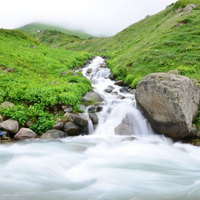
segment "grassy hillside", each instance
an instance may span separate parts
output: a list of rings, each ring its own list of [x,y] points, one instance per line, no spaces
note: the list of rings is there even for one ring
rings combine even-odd
[[[34,38],[41,42],[40,43],[49,45],[53,47],[61,47],[71,43],[77,42],[81,42],[85,39],[80,39],[78,36],[68,35],[62,32],[55,30],[46,30],[44,31],[38,32],[38,33],[34,35]]]
[[[180,73],[189,77],[194,78],[200,81],[200,10],[194,10],[189,14],[184,14],[182,13],[176,14],[176,5],[172,5],[165,10],[155,15],[146,18],[132,25],[116,35],[114,37],[91,40],[80,43],[67,44],[66,48],[80,50],[84,50],[95,55],[108,55],[110,58],[107,62],[113,73],[115,75],[120,79],[124,80],[133,87],[135,87],[138,81],[147,74],[154,72],[167,72],[171,70],[179,69]]]
[[[31,23],[26,25],[22,27],[16,28],[23,31],[24,32],[28,33],[32,35],[36,34],[38,30],[42,31],[47,30],[56,30],[66,34],[76,36],[82,39],[86,39],[94,37],[95,36],[93,36],[82,31],[69,30],[59,26],[44,24],[45,23],[41,23],[33,22],[35,23]]]
[[[49,129],[55,123],[53,115],[50,114],[54,105],[67,104],[73,106],[74,111],[80,110],[79,105],[83,94],[84,94],[91,89],[90,81],[78,74],[70,70],[76,67],[83,66],[89,57],[89,54],[85,52],[68,51],[62,48],[54,49],[45,45],[40,45],[38,41],[33,38],[29,35],[19,30],[6,30],[0,29],[0,105],[3,101],[7,101],[15,103],[16,107],[8,109],[1,108],[0,113],[7,117],[18,120],[21,126],[24,126],[29,119],[35,124],[30,127],[39,134]]]

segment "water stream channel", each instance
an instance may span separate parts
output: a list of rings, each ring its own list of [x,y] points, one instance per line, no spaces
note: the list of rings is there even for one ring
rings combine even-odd
[[[53,200],[57,199],[62,200],[196,200],[200,198],[200,148],[188,144],[174,143],[169,139],[155,133],[147,121],[138,110],[134,97],[121,87],[116,85],[108,78],[110,71],[108,68],[100,67],[105,61],[100,57],[96,57],[90,65],[83,69],[83,74],[92,81],[94,90],[102,96],[104,100],[103,110],[98,113],[99,123],[95,130],[91,122],[90,125],[90,134],[84,136],[72,137],[56,140],[44,140],[38,139],[30,141],[25,141],[4,145],[0,145],[0,200]],[[125,118],[133,128],[133,135],[115,135],[115,129],[121,122]],[[112,93],[108,93],[103,90],[109,86],[114,87]],[[92,69],[91,73],[87,73],[88,68]],[[90,108],[85,108],[86,112]]]

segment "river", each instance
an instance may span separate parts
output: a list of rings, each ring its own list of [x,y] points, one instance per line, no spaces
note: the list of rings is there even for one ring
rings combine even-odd
[[[92,80],[94,89],[104,98],[105,103],[102,111],[98,113],[99,119],[99,125],[94,132],[93,127],[90,127],[90,135],[85,136],[71,137],[55,140],[43,140],[39,139],[27,141],[23,141],[10,144],[0,145],[0,200],[95,200],[196,200],[200,198],[200,148],[189,144],[175,143],[161,135],[155,134],[147,121],[137,109],[137,106],[133,96],[125,91],[119,86],[114,85],[114,82],[107,78],[110,72],[109,69],[99,67],[104,61],[101,57],[96,57],[90,65],[83,69],[83,74]],[[134,131],[134,135],[127,135],[123,136],[115,135],[115,127],[119,125],[125,116],[128,116],[127,120],[132,124]],[[115,94],[105,93],[104,89],[109,85],[113,86]],[[92,73],[86,74],[88,68],[92,68]],[[117,93],[124,96],[124,100],[118,97]]]

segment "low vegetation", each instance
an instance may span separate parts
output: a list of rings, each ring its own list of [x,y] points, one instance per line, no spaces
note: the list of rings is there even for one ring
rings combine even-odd
[[[89,54],[85,52],[68,51],[64,49],[54,49],[45,45],[39,45],[39,42],[27,34],[26,34],[19,30],[6,30],[0,29],[0,41],[1,45],[0,54],[0,104],[4,101],[12,102],[16,105],[14,108],[4,109],[0,109],[0,113],[7,117],[18,120],[21,126],[24,126],[29,119],[35,124],[31,126],[31,129],[35,131],[39,134],[51,128],[55,122],[52,114],[51,114],[51,107],[58,104],[67,104],[73,106],[75,112],[81,109],[79,105],[83,94],[92,89],[90,81],[82,77],[81,73],[74,73],[71,69],[84,65],[86,60],[89,58]]]
[[[109,38],[103,38],[87,41],[80,43],[76,43],[66,45],[66,48],[77,50],[83,50],[95,55],[106,55],[110,58],[107,62],[108,67],[110,67],[113,74],[117,76],[118,79],[122,79],[134,88],[139,80],[148,74],[155,72],[167,72],[170,70],[179,70],[181,74],[200,81],[200,10],[195,8],[190,14],[185,14],[182,12],[178,14],[176,13],[177,5],[184,7],[186,5],[181,3],[186,1],[179,0],[177,3],[170,6],[158,14],[152,16],[148,16],[144,19],[132,25],[116,35]],[[193,1],[192,0],[187,3],[195,3],[199,4],[199,0]]]

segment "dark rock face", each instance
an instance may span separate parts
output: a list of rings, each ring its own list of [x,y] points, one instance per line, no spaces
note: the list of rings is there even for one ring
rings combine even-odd
[[[90,92],[86,93],[83,97],[83,101],[87,101],[90,102],[94,101],[101,102],[103,101],[103,98],[96,92]]]
[[[14,139],[19,140],[28,139],[32,139],[36,138],[37,134],[33,131],[28,128],[21,128],[18,133],[14,136]]]
[[[79,128],[80,127],[75,124],[71,122],[67,122],[64,126],[64,127],[63,131],[67,133],[69,136],[73,136],[78,135]]]
[[[44,139],[54,139],[63,138],[68,136],[68,134],[62,131],[53,129],[54,130],[50,130],[43,134],[41,138]]]
[[[121,80],[117,81],[114,83],[114,85],[123,86],[126,84]]]
[[[73,123],[80,126],[86,126],[88,124],[88,120],[83,113],[83,115],[80,115],[80,112],[79,115],[71,114],[69,115],[68,120]]]
[[[167,135],[168,136],[175,140],[180,140],[188,136],[194,132],[194,127],[192,123],[196,118],[198,110],[200,96],[199,95],[199,90],[196,84],[192,80],[188,78],[183,76],[173,75],[162,73],[155,73],[147,76],[142,79],[138,84],[136,90],[136,98],[138,107],[143,113],[147,118],[152,126],[158,133]]]

